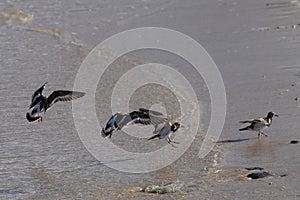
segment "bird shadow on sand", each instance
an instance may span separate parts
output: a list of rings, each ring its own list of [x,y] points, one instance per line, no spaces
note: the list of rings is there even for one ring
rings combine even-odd
[[[242,142],[251,140],[256,139],[258,138],[244,138],[242,139],[236,139],[222,140],[215,142],[219,144],[227,143],[231,143]]]

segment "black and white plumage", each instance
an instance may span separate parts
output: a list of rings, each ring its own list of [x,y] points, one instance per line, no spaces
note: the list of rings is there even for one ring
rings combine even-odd
[[[167,117],[163,116],[163,114],[159,112],[150,110],[143,108],[139,108],[139,110],[137,111],[133,111],[127,114],[123,114],[118,112],[111,117],[106,124],[105,128],[102,129],[101,134],[103,137],[112,136],[113,131],[118,130],[120,130],[127,125],[133,124],[152,125],[156,125],[164,123],[169,119]]]
[[[258,132],[258,136],[260,139],[260,134],[264,135],[265,137],[269,136],[267,134],[263,132],[265,128],[269,127],[272,123],[272,119],[274,116],[277,117],[279,116],[273,112],[269,112],[266,117],[262,118],[248,120],[242,121],[239,122],[241,123],[250,123],[250,125],[244,128],[239,129],[239,131],[249,130],[250,131],[254,131]]]
[[[41,86],[38,90],[36,90],[32,96],[31,103],[28,111],[26,114],[26,119],[30,122],[32,122],[38,120],[42,121],[42,116],[39,114],[43,112],[45,113],[54,103],[61,101],[68,101],[79,98],[85,95],[85,93],[81,92],[62,90],[53,91],[48,97],[47,97],[42,94],[47,82]]]
[[[149,140],[151,140],[157,138],[162,139],[166,137],[167,137],[167,142],[173,146],[175,146],[172,143],[178,144],[178,142],[172,141],[171,138],[171,134],[177,131],[180,127],[180,123],[176,122],[174,123],[166,122],[162,128],[161,128],[156,127],[155,131],[154,132],[152,132],[156,134],[148,139]]]

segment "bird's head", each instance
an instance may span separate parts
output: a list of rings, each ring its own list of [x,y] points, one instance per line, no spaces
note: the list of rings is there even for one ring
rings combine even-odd
[[[275,116],[276,117],[278,117],[278,115],[273,112],[269,112],[267,116],[267,118],[271,118]]]
[[[180,127],[180,123],[176,122],[171,125],[171,129],[173,132],[177,131]]]

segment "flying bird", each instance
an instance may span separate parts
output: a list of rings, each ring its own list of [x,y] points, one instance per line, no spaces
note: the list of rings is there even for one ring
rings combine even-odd
[[[42,112],[46,113],[46,112],[51,106],[57,102],[62,101],[71,101],[71,100],[79,98],[85,95],[85,93],[81,92],[72,91],[64,90],[60,90],[54,91],[47,97],[42,94],[47,82],[41,86],[38,90],[36,90],[32,96],[31,101],[28,112],[26,114],[26,119],[30,122],[32,122],[38,120],[41,122],[44,118],[40,115]]]
[[[152,125],[156,125],[161,124],[167,122],[168,118],[164,116],[163,115],[162,113],[155,111],[150,110],[143,108],[139,108],[139,110],[137,111],[133,111],[129,113],[125,114],[119,113],[119,112],[110,117],[110,118],[106,124],[105,128],[102,129],[101,134],[103,137],[107,137],[107,136],[111,137],[114,131],[119,130],[128,125],[133,124]]]
[[[267,134],[263,132],[264,130],[272,124],[272,119],[274,116],[277,117],[279,116],[273,112],[269,112],[266,117],[263,118],[263,117],[256,119],[247,120],[243,121],[240,121],[240,123],[250,123],[250,125],[244,128],[239,129],[239,131],[249,130],[250,131],[254,131],[258,132],[258,137],[259,139],[261,134],[265,136],[265,137],[269,136]]]
[[[174,144],[178,144],[180,143],[171,140],[171,136],[173,132],[174,134],[180,127],[181,126],[180,123],[176,122],[174,123],[168,122],[166,122],[162,128],[160,128],[156,127],[153,133],[156,134],[148,139],[149,140],[151,140],[157,138],[162,139],[166,137],[169,144],[170,144],[174,147],[175,147]]]

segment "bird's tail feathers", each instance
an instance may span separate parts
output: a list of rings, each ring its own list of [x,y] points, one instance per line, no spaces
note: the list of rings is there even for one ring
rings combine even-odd
[[[252,123],[252,120],[244,120],[242,121],[238,121],[241,123]]]
[[[150,140],[160,137],[159,136],[159,135],[155,135],[149,138],[147,139]]]
[[[239,131],[249,130],[248,129],[248,127],[243,128],[239,129]]]

